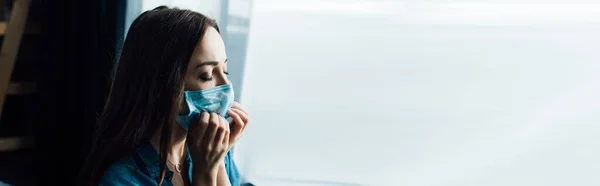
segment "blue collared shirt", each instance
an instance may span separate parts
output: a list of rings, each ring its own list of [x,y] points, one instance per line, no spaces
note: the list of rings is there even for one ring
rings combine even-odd
[[[104,186],[138,185],[143,186],[157,185],[160,178],[160,166],[159,155],[149,143],[145,143],[136,148],[136,153],[125,157],[116,162],[106,170],[104,175],[101,179],[99,185]],[[230,182],[232,186],[240,186],[240,177],[238,169],[234,162],[230,150],[224,159],[226,171],[229,177]],[[172,186],[171,180],[173,176],[173,172],[167,169],[163,183],[164,186]],[[188,153],[188,155],[185,162],[189,165],[189,178],[192,178],[191,172],[192,168],[191,159]]]

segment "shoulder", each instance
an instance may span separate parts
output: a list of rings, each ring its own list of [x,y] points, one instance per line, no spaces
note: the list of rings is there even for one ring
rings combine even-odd
[[[112,164],[104,173],[100,181],[99,185],[108,186],[131,185],[156,185],[157,183],[142,170],[138,165],[132,156],[127,156]]]

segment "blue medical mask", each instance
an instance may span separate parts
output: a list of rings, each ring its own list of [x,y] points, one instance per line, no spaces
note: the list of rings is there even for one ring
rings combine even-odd
[[[190,123],[197,115],[203,112],[215,113],[226,118],[228,117],[227,111],[231,108],[234,100],[234,93],[233,88],[231,84],[225,84],[212,88],[203,90],[193,91],[184,91],[185,100],[186,104],[189,109],[188,115],[181,115],[177,116],[177,121],[185,130],[189,130]]]

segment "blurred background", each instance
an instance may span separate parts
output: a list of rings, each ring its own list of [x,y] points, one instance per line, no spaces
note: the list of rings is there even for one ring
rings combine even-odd
[[[0,85],[8,87],[0,123],[0,180],[12,185],[71,185],[83,161],[83,157],[89,148],[95,118],[101,109],[108,90],[108,75],[130,24],[141,12],[165,5],[194,10],[217,19],[227,48],[230,74],[238,101],[250,111],[251,122],[242,139],[233,151],[244,181],[259,186],[508,186],[595,186],[600,185],[600,30],[600,2],[579,0],[459,0],[455,1],[377,0],[111,0],[67,1],[31,0],[27,19],[10,83]],[[4,29],[0,77],[7,76],[7,47],[16,47],[5,43],[10,32],[14,1],[4,0]]]

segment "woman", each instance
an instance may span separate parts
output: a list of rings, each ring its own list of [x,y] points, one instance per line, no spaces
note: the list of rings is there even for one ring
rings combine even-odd
[[[133,23],[127,35],[115,73],[110,93],[100,120],[93,147],[87,159],[82,178],[84,185],[239,185],[239,173],[229,151],[241,136],[248,121],[248,114],[239,104],[233,102],[233,91],[227,76],[227,60],[224,44],[215,21],[201,14],[187,10],[173,9],[161,6],[140,15]],[[225,117],[229,118],[231,122],[226,121]]]

